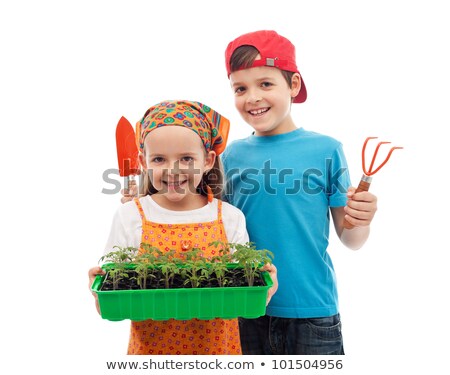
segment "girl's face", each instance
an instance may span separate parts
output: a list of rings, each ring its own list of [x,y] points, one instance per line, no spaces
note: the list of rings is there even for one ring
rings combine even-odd
[[[294,74],[292,81],[292,87],[291,89],[279,69],[271,67],[262,66],[241,70],[231,73],[230,77],[230,81],[235,97],[235,105],[241,116],[255,131],[255,135],[264,136],[280,134],[288,132],[296,129],[294,124],[290,115],[290,109],[292,97],[295,97],[301,88],[301,83],[299,74]]]
[[[216,155],[214,151],[206,152],[200,137],[192,130],[179,126],[164,126],[150,132],[146,137],[144,143],[144,155],[141,155],[141,163],[148,173],[152,185],[159,192],[152,196],[158,204],[165,208],[173,210],[187,210],[199,208],[205,205],[206,199],[197,192],[197,188],[201,182],[204,173],[208,171],[213,167]]]

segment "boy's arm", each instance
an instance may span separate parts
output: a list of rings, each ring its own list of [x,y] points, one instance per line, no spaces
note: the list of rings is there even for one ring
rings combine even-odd
[[[374,216],[377,209],[377,200],[376,196],[369,192],[364,192],[354,193],[356,188],[350,188],[347,195],[348,197],[347,205],[344,207],[332,207],[331,211],[336,232],[342,243],[350,249],[356,250],[362,247],[369,236],[370,230],[370,224]],[[353,229],[345,229],[343,224],[345,219],[355,226]]]
[[[129,188],[127,194],[123,188],[121,191],[122,196],[121,199],[121,203],[125,203],[129,201],[133,200],[134,197],[137,197],[138,189],[138,187],[135,180],[131,180],[129,183]]]

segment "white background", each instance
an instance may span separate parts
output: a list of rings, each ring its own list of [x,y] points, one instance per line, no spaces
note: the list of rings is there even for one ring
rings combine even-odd
[[[293,106],[292,113],[297,125],[335,137],[343,143],[355,186],[361,174],[360,149],[366,136],[374,136],[404,146],[374,178],[371,190],[380,200],[369,243],[357,253],[347,249],[332,235],[330,247],[338,278],[348,374],[406,373],[415,369],[443,374],[448,350],[448,185],[447,164],[448,138],[442,134],[449,127],[449,15],[444,1],[358,1],[354,0],[278,1],[59,1],[2,1],[0,11],[1,56],[0,61],[1,126],[0,133],[2,243],[1,314],[2,367],[10,374],[47,370],[67,374],[106,373],[103,361],[123,358],[128,340],[128,322],[106,322],[97,315],[88,288],[87,271],[101,256],[113,215],[119,204],[120,196],[102,194],[102,188],[112,188],[101,179],[104,169],[116,168],[115,127],[122,114],[134,124],[150,105],[165,99],[189,99],[202,101],[228,117],[232,123],[230,140],[246,136],[252,131],[237,115],[224,66],[224,51],[229,41],[245,32],[273,28],[296,44],[298,65],[308,88],[308,102]]]

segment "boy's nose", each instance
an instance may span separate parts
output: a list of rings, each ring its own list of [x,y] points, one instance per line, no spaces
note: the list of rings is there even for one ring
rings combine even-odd
[[[262,97],[261,97],[260,93],[253,91],[254,92],[250,92],[247,98],[247,102],[251,104],[257,103],[261,101],[262,101]]]

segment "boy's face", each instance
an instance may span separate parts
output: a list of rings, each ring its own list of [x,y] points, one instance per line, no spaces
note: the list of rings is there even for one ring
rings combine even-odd
[[[298,73],[294,74],[292,81],[292,87],[290,88],[280,70],[276,68],[262,66],[241,70],[231,73],[230,78],[231,86],[235,96],[235,105],[241,116],[249,125],[253,127],[257,136],[265,136],[285,133],[296,129],[295,125],[292,120],[290,113],[291,99],[296,96],[300,89],[301,81]]]

